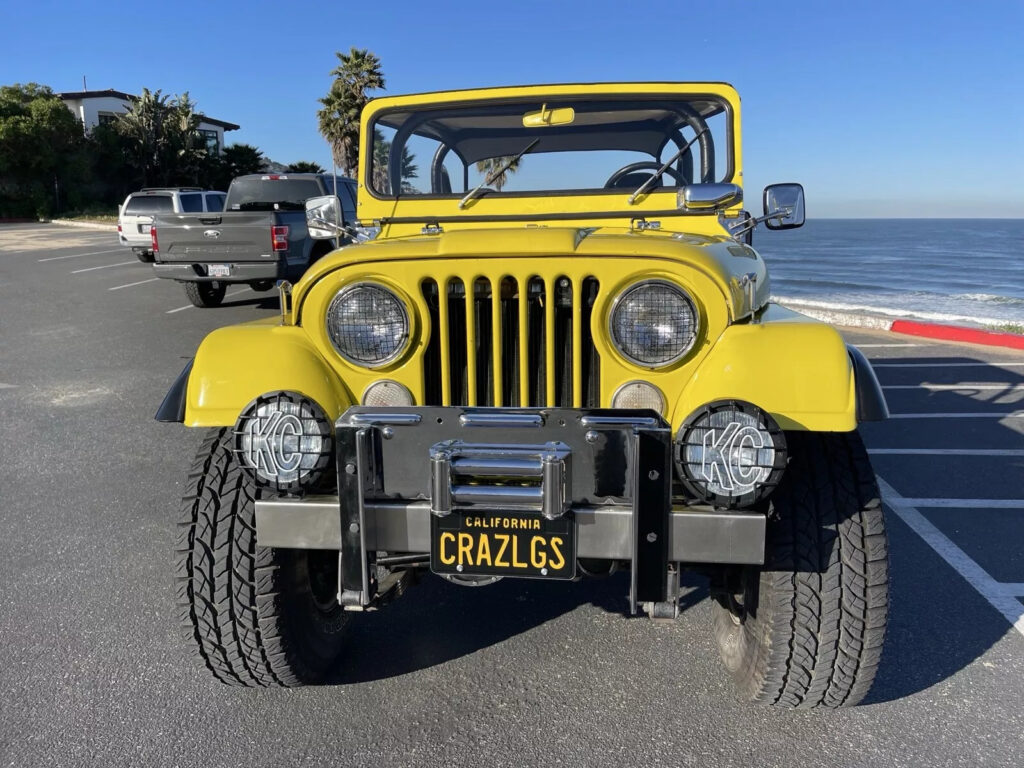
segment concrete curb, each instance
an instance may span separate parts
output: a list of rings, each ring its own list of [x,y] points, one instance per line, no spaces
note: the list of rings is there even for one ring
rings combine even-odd
[[[1024,350],[1024,335],[987,330],[986,329],[907,320],[819,307],[813,307],[787,302],[786,307],[827,323],[847,327],[859,327],[939,340],[952,341]]]
[[[67,220],[56,219],[48,222],[57,225],[82,228],[116,232],[117,228],[117,224],[103,224],[88,222],[82,222]]]

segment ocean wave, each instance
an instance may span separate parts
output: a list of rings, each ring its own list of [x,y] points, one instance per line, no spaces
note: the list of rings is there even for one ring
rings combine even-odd
[[[996,325],[1006,322],[1008,318],[1002,317],[985,317],[961,314],[954,312],[939,312],[915,309],[910,307],[895,307],[876,304],[869,301],[865,302],[810,299],[800,296],[773,295],[772,300],[782,305],[791,304],[840,311],[867,312],[895,318],[917,319],[948,323],[965,323],[985,325]]]
[[[967,294],[955,294],[953,298],[998,304],[1013,305],[1024,305],[1024,299],[1020,298],[983,293],[969,293]]]

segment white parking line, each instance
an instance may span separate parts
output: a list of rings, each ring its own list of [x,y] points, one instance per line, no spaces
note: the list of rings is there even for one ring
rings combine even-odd
[[[897,419],[915,419],[938,418],[1024,418],[1024,411],[1015,411],[1011,412],[987,413],[914,413],[890,414],[890,418]]]
[[[967,456],[1014,457],[1024,457],[1024,449],[947,449],[925,448],[874,448],[868,450],[869,454],[876,455],[944,455]]]
[[[159,278],[153,278],[149,279],[118,286],[108,288],[108,290],[113,291],[136,286],[152,282],[159,280]]]
[[[1001,586],[1006,593],[1012,597],[1024,597],[1024,583],[1002,583]]]
[[[71,271],[71,274],[76,274],[91,271],[115,267],[130,265],[141,264],[136,260],[134,261],[122,262],[120,263],[103,265],[80,269]]]
[[[883,499],[900,519],[912,529],[998,611],[1002,614],[1019,633],[1024,637],[1024,604],[1007,593],[1006,586],[996,581],[979,565],[935,526],[911,503],[914,499],[905,499],[883,479],[877,477]]]
[[[1024,389],[1024,384],[996,383],[972,384],[968,383],[954,384],[929,384],[926,383],[917,385],[886,385],[881,388],[884,390],[903,390],[926,389],[932,391],[954,391],[971,389],[982,391],[995,391]]]
[[[922,363],[883,363],[872,360],[871,363],[873,368],[900,368],[907,367],[912,368],[916,367],[935,368],[958,367],[1015,367],[1024,366],[1024,361],[963,362],[943,363],[936,362]]]
[[[986,499],[932,498],[909,498],[899,497],[892,501],[892,505],[902,505],[919,508],[952,508],[975,509],[1024,509],[1024,499]]]
[[[166,311],[167,314],[175,313],[194,308],[194,305],[191,304],[180,307]],[[225,298],[242,293],[251,289],[247,286],[242,289],[225,294]]]
[[[12,384],[0,383],[0,389],[8,389],[15,388],[18,386]]]
[[[80,257],[96,255],[119,252],[123,252],[122,248],[78,254],[73,254],[39,259],[38,262],[42,263],[57,260],[61,260]]]

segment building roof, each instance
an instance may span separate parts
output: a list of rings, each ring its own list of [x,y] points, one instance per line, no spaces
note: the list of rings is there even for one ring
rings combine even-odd
[[[63,100],[83,100],[97,98],[113,98],[125,101],[135,101],[138,97],[134,95],[111,89],[99,90],[72,92],[65,92],[56,94]],[[218,126],[228,131],[241,129],[239,125],[207,116],[202,114],[198,114],[200,121],[212,125]]]

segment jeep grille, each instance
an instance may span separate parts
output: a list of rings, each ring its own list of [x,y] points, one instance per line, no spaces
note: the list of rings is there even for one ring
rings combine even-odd
[[[430,334],[424,360],[424,405],[600,407],[600,362],[591,333],[592,312],[599,289],[597,278],[562,276],[549,280],[527,274],[503,276],[499,282],[481,276],[470,280],[471,301],[467,301],[467,282],[460,278],[449,278],[441,283],[430,278],[422,283],[423,296],[429,311]]]

